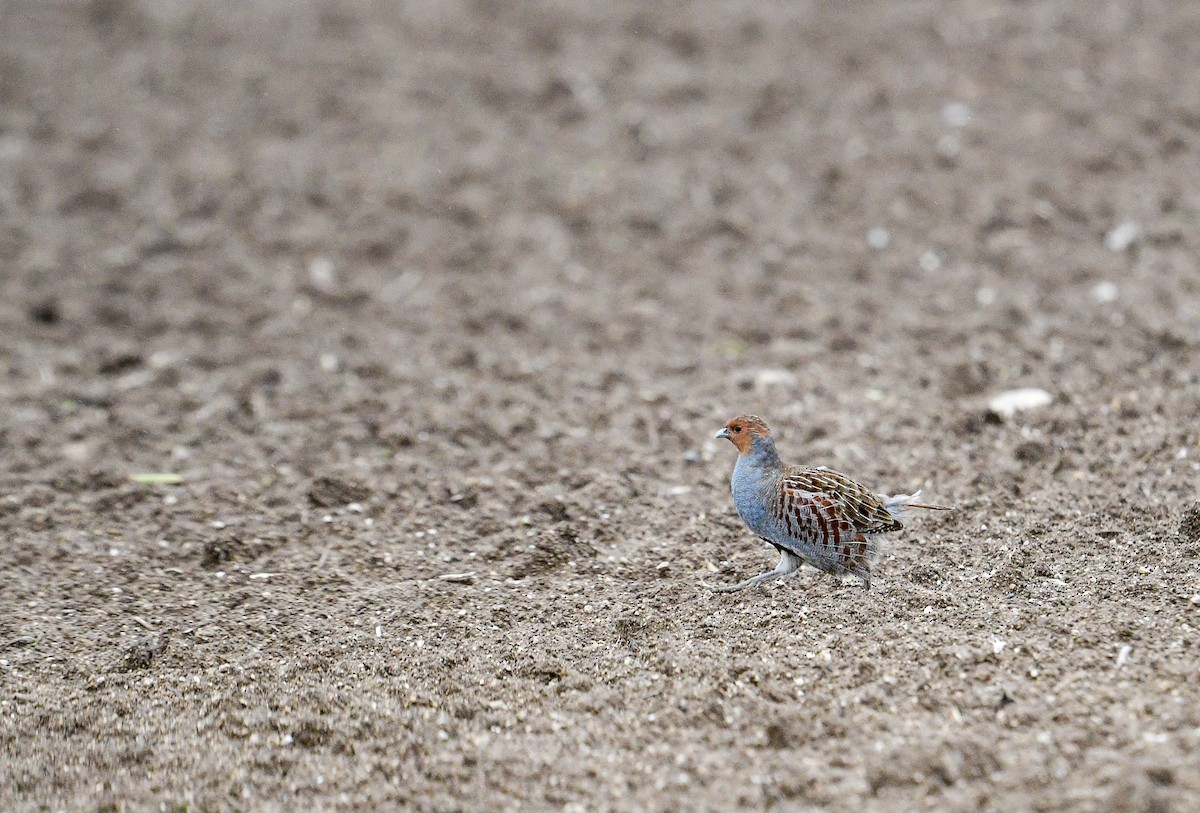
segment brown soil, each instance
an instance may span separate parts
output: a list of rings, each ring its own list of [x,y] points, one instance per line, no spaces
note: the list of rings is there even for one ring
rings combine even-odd
[[[755,810],[1200,810],[1200,427],[1200,232],[1200,4],[1184,2],[541,3],[8,1],[0,14],[0,810]],[[919,517],[891,543],[869,591],[814,573],[729,597],[705,588],[770,568],[773,554],[740,525],[726,490],[734,449],[710,436],[733,413],[770,419],[789,461],[831,465],[887,492],[917,488],[957,512]],[[1023,385],[1050,390],[1054,403],[1004,419],[987,410],[990,396]],[[161,471],[182,475],[181,485],[130,480]]]

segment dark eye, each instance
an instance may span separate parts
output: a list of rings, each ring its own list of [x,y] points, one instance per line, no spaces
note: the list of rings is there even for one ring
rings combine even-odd
[[[741,426],[734,426],[731,430],[735,433],[739,433],[743,430]]]

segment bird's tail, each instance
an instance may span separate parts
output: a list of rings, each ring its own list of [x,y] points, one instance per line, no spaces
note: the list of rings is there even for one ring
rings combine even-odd
[[[908,509],[921,509],[945,511],[954,510],[950,507],[916,502],[922,492],[918,491],[910,495],[900,494],[892,496],[884,496],[883,500],[885,509],[896,519],[900,519]]]

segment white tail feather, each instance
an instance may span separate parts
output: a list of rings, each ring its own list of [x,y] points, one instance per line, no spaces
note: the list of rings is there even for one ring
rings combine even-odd
[[[886,510],[896,519],[901,519],[911,508],[934,510],[951,510],[949,507],[917,503],[921,491],[919,490],[911,495],[899,494],[893,496],[881,495]]]

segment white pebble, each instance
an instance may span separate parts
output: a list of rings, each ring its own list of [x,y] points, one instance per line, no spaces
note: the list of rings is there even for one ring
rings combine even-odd
[[[322,290],[328,290],[333,287],[334,277],[334,266],[332,261],[325,257],[316,257],[309,264],[308,270],[310,280],[315,287]]]
[[[1030,387],[1007,391],[993,397],[988,403],[989,410],[1003,417],[1011,417],[1017,412],[1046,406],[1053,402],[1053,396],[1043,389]]]
[[[1126,220],[1118,225],[1105,236],[1105,246],[1110,250],[1117,253],[1125,251],[1140,238],[1140,228],[1135,222]]]
[[[173,364],[178,359],[177,355],[168,351],[159,350],[153,353],[149,356],[147,362],[150,367],[157,369],[163,369]]]
[[[866,238],[868,246],[876,250],[884,250],[890,245],[891,237],[889,232],[886,228],[877,226],[870,229],[867,233]]]
[[[765,368],[757,371],[754,376],[754,389],[763,390],[776,386],[794,386],[798,380],[795,374],[785,369],[773,368]]]
[[[963,127],[970,123],[972,115],[969,107],[965,104],[961,102],[953,102],[946,105],[942,111],[942,116],[945,123],[950,126],[955,127]]]
[[[977,304],[983,307],[989,306],[995,302],[997,297],[995,289],[985,286],[976,290],[976,300]]]
[[[918,262],[921,268],[928,273],[933,273],[937,271],[941,268],[941,261],[937,253],[932,250],[927,250],[919,257]]]
[[[1123,645],[1119,651],[1116,660],[1116,668],[1121,668],[1128,660],[1132,650],[1131,645]]]
[[[70,460],[76,462],[82,462],[91,457],[93,449],[91,444],[85,441],[80,441],[65,444],[62,448],[63,454]]]
[[[1091,291],[1091,295],[1096,302],[1103,304],[1111,303],[1118,298],[1118,289],[1115,283],[1108,281],[1102,281],[1094,286]]]

